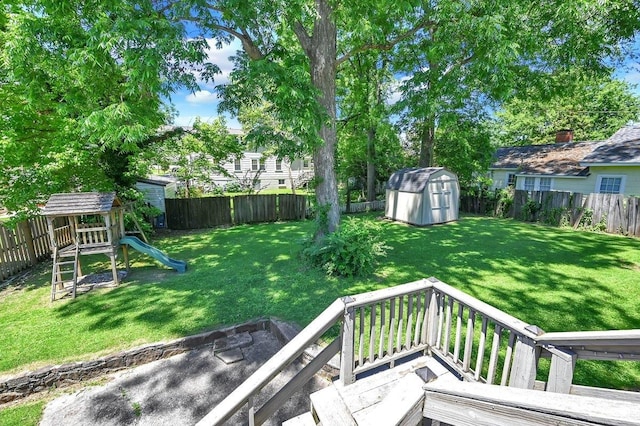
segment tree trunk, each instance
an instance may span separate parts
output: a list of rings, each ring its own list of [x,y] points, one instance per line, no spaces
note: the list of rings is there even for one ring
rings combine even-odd
[[[434,139],[435,129],[435,124],[433,119],[428,119],[426,123],[423,126],[422,131],[420,137],[420,150],[419,167],[431,167],[433,164],[433,153],[435,138]]]
[[[376,200],[376,181],[375,158],[375,134],[376,136],[375,128],[370,127],[367,132],[367,196],[366,198],[368,202]]]
[[[328,0],[316,0],[316,9],[317,15],[313,28],[313,34],[309,37],[304,31],[301,25],[297,26],[296,33],[310,61],[310,70],[312,83],[319,91],[318,101],[327,113],[328,121],[322,125],[319,131],[319,135],[323,142],[315,151],[313,155],[316,184],[316,197],[318,205],[318,217],[320,226],[316,235],[316,239],[336,231],[339,225],[340,215],[339,211],[337,181],[335,171],[335,158],[337,139],[336,124],[336,80],[337,52],[336,48],[337,38],[336,26],[333,21],[332,10]]]

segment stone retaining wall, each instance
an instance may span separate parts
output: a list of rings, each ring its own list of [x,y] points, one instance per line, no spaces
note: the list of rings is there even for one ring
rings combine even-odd
[[[235,326],[186,337],[165,343],[156,343],[146,345],[90,361],[69,363],[55,366],[50,366],[9,377],[0,378],[0,405],[39,392],[54,388],[58,388],[71,385],[109,373],[150,362],[207,346],[213,346],[219,353],[237,346],[233,336],[237,334],[262,330],[267,330],[273,333],[284,345],[297,333],[297,329],[285,323],[269,319],[260,319]]]

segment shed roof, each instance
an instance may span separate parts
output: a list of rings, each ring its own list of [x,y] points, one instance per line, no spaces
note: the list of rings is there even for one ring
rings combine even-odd
[[[109,212],[115,207],[121,206],[120,202],[116,196],[115,192],[102,193],[96,192],[85,192],[81,193],[52,194],[48,201],[42,210],[43,215],[48,216],[71,216],[87,214],[104,214]]]
[[[407,168],[399,170],[392,174],[387,183],[386,189],[395,190],[404,192],[419,193],[424,191],[430,179],[436,174],[440,172],[444,172],[451,175],[455,178],[455,175],[442,167],[431,167],[427,168]]]
[[[614,163],[622,165],[640,164],[640,124],[635,124],[621,128],[604,143],[600,145],[589,154],[585,156],[582,161],[585,165],[598,164],[610,164]]]
[[[604,142],[600,141],[586,141],[584,142],[571,142],[551,144],[508,147],[499,148],[496,152],[494,161],[490,169],[506,169],[517,170],[521,173],[526,174],[573,176],[585,176],[589,170],[580,164],[583,158]]]

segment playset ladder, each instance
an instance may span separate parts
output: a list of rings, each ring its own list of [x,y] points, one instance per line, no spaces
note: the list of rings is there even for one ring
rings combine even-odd
[[[66,294],[71,293],[74,299],[76,295],[76,289],[80,266],[79,261],[79,245],[77,237],[76,242],[72,250],[61,251],[56,247],[54,248],[53,257],[52,283],[51,292],[51,301],[55,300],[57,294]]]

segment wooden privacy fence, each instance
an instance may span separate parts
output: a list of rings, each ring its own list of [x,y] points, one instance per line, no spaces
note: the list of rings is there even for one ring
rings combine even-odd
[[[228,226],[248,223],[271,222],[279,220],[296,220],[303,219],[306,215],[306,209],[307,201],[305,196],[289,194],[275,194],[271,195],[243,195],[232,197],[213,197],[182,199],[165,199],[167,226],[172,229],[192,229],[207,228],[219,226]]]
[[[462,196],[461,201],[461,211],[479,214],[491,214],[504,217],[510,217],[521,220],[542,222],[552,225],[568,225],[576,228],[581,227],[613,233],[640,237],[640,197],[628,197],[618,194],[587,194],[553,191],[534,191],[514,190],[512,203],[506,202],[496,194],[484,194],[480,196]]]
[[[37,217],[27,221],[21,222],[16,226],[15,231],[0,224],[0,281],[7,279],[32,266],[43,260],[48,259],[50,254],[50,244],[46,221],[44,217]]]

